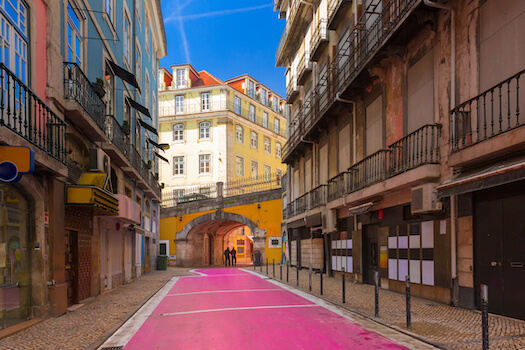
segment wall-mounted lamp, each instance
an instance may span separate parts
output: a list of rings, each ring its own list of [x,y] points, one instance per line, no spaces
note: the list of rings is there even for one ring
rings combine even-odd
[[[161,149],[165,150],[169,150],[170,149],[170,145],[166,143],[163,143],[159,145]]]

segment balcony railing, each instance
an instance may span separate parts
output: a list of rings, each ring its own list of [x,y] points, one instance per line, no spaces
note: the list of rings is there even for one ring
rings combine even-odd
[[[520,78],[525,72],[524,70],[503,81],[473,98],[459,105],[450,112],[452,152],[458,151],[493,137],[505,133],[524,124],[520,121],[520,111],[525,110],[525,93],[523,87],[520,92]]]
[[[125,134],[122,127],[118,122],[113,116],[107,116],[105,124],[105,131],[106,135],[111,142],[128,158],[130,157],[130,144],[128,135]]]
[[[312,68],[312,63],[310,59],[310,51],[306,50],[301,57],[301,58],[298,64],[297,70],[298,74],[297,76],[299,85],[301,85],[306,79],[308,71],[309,72],[311,72]]]
[[[0,63],[0,82],[3,89],[3,93],[0,97],[0,126],[4,126],[20,136],[52,157],[65,164],[66,162],[66,130],[67,124],[57,115],[2,63]]]
[[[317,208],[317,207],[326,205],[328,197],[328,184],[324,184],[317,187],[310,192],[310,209]]]
[[[105,128],[105,104],[96,93],[92,85],[81,69],[76,63],[64,62],[64,98],[70,100],[74,100],[83,108],[103,131]]]
[[[356,24],[348,35],[346,41],[341,44],[338,52],[324,73],[320,73],[319,82],[313,90],[316,99],[309,104],[304,103],[302,117],[307,120],[308,127],[306,132],[321,119],[331,106],[336,94],[349,86],[369,61],[386,42],[392,33],[393,29],[397,27],[406,14],[419,4],[420,0],[399,0],[386,3],[380,0],[373,0],[369,4]],[[293,133],[298,131],[291,130],[287,148],[288,152],[292,152],[300,141],[300,137],[294,137]],[[316,40],[317,35],[313,35],[311,48],[313,53]],[[384,6],[380,12],[379,5]]]
[[[320,19],[317,27],[312,36],[310,44],[311,52],[311,57],[312,61],[316,61],[319,56],[319,52],[323,42],[328,42],[328,24],[327,19]]]
[[[329,22],[332,22],[335,16],[343,4],[344,3],[350,3],[353,1],[349,0],[329,0],[328,9],[328,16]]]

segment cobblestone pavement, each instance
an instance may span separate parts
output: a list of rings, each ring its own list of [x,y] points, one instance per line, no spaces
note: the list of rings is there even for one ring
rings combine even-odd
[[[346,281],[345,285],[346,295],[346,303],[342,304],[342,280],[340,276],[330,278],[323,275],[323,297],[347,309],[369,317],[382,323],[429,340],[436,346],[446,349],[482,349],[481,313],[477,311],[457,308],[444,304],[411,296],[412,322],[412,329],[406,329],[406,306],[405,295],[387,290],[379,290],[379,317],[375,318],[374,285],[356,284],[351,281]],[[525,349],[525,321],[489,314],[489,333],[490,349]],[[296,268],[289,268],[289,285],[308,292],[309,286],[309,269],[302,269],[299,274],[299,287],[296,287]],[[312,294],[320,297],[320,274],[312,274]],[[281,282],[279,266],[275,265],[275,278],[270,265],[268,276]],[[282,282],[286,283],[286,269],[283,265],[283,278]],[[256,271],[266,274],[266,266],[261,269],[257,266]]]
[[[65,350],[84,349],[121,321],[127,314],[145,301],[150,295],[156,291],[174,276],[192,275],[188,269],[168,267],[166,271],[154,271],[138,278],[105,294],[95,297],[87,301],[83,307],[56,318],[47,319],[20,332],[0,340],[0,349],[29,349],[33,350],[42,349],[50,350],[55,349]]]

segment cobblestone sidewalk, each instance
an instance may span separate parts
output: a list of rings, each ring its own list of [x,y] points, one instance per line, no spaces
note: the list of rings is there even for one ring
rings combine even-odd
[[[351,281],[346,281],[345,285],[346,303],[342,304],[342,280],[340,276],[330,278],[323,274],[323,298],[331,301],[340,306],[410,334],[414,334],[430,341],[433,345],[446,349],[482,349],[482,343],[481,314],[477,311],[463,309],[415,297],[411,297],[412,321],[412,329],[406,329],[406,322],[405,295],[387,290],[379,290],[379,317],[375,318],[374,285],[356,284]],[[508,350],[513,349],[525,349],[525,321],[518,320],[491,314],[489,318],[489,333],[490,349]],[[296,268],[289,268],[289,285],[307,292],[309,288],[309,269],[302,269],[299,273],[299,285],[297,288]],[[320,274],[312,274],[312,294],[320,297]],[[268,269],[268,277],[281,281],[279,265],[275,265],[275,277],[272,267]],[[282,282],[286,283],[286,269],[283,265]],[[266,274],[266,267],[261,268],[257,267],[256,271]]]
[[[88,300],[83,307],[59,317],[47,319],[18,333],[0,340],[0,349],[28,349],[35,350],[42,349],[49,350],[53,349],[62,350],[84,349],[121,321],[131,311],[141,304],[162,286],[173,276],[193,275],[188,269],[168,267],[166,271],[153,271],[134,280],[130,283],[119,287],[107,293]]]

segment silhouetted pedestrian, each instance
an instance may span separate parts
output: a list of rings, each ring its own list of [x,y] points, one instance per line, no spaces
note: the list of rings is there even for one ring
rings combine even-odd
[[[230,251],[228,246],[224,252],[225,260],[225,266],[229,266],[231,265],[230,256]]]
[[[236,252],[235,248],[231,248],[233,249],[230,251],[231,258],[231,262],[232,266],[236,266]]]

